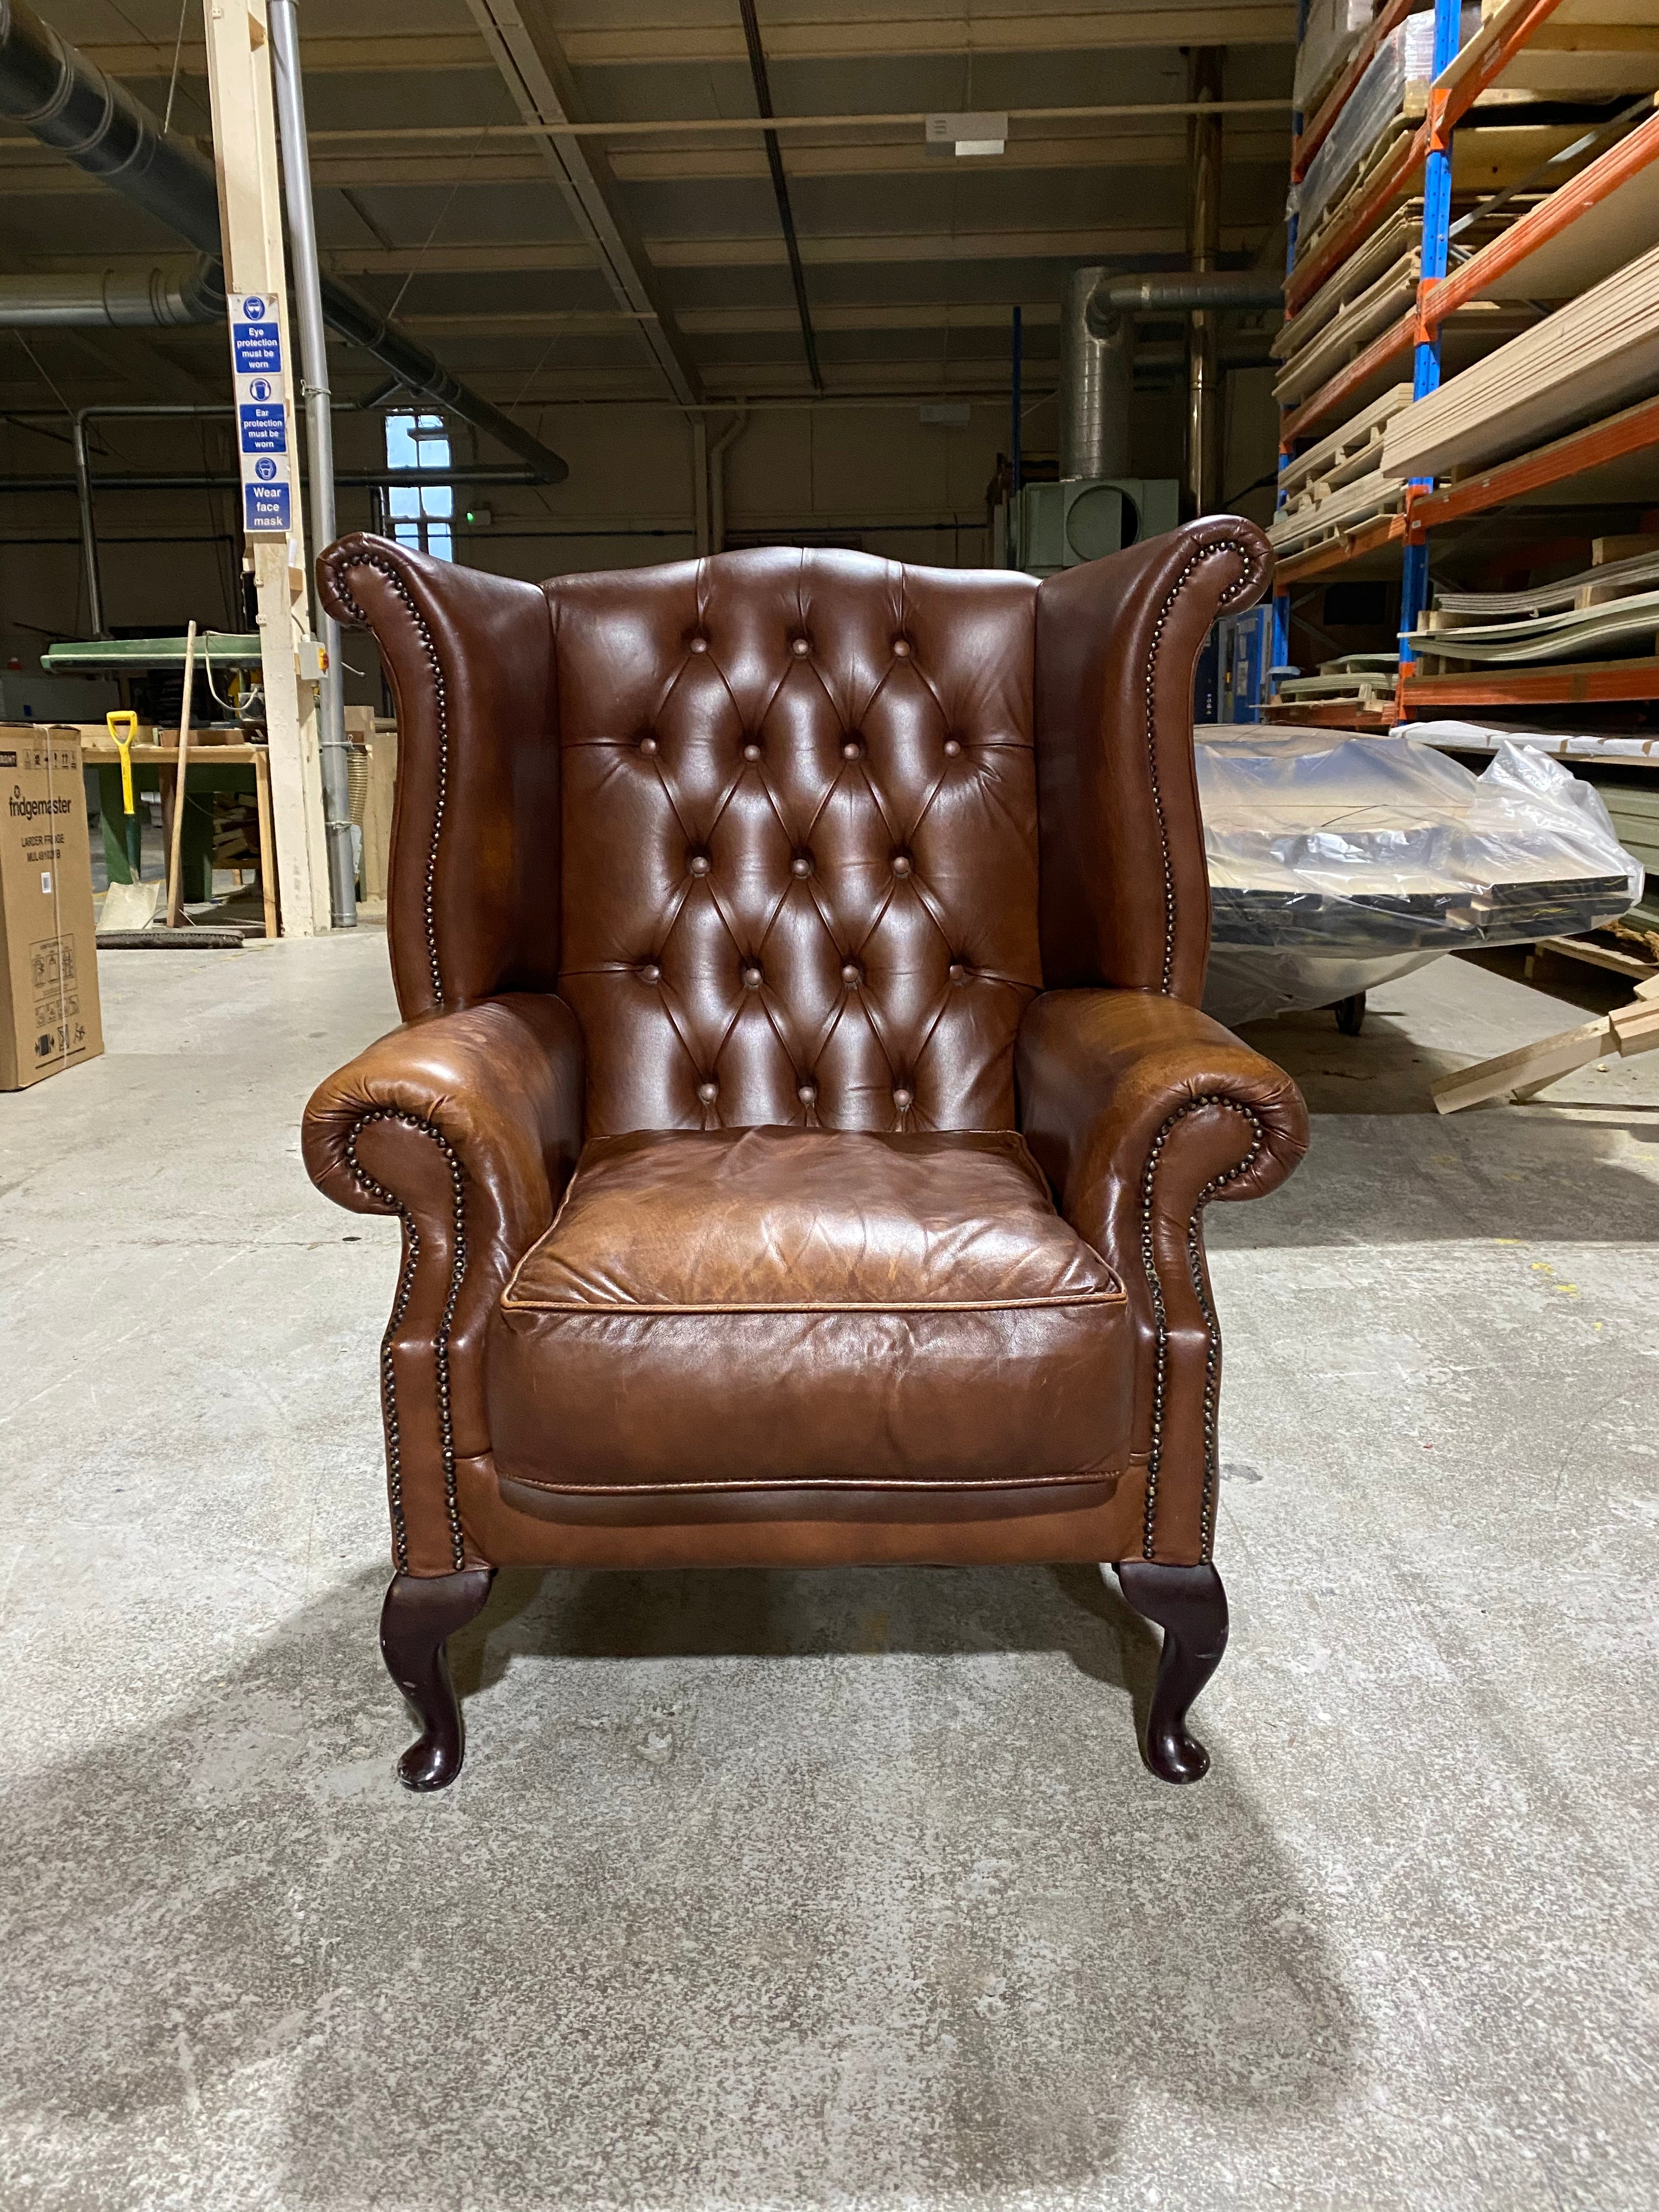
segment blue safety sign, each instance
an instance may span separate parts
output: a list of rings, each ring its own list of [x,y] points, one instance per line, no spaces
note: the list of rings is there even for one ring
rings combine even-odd
[[[258,375],[278,374],[283,371],[280,327],[275,321],[252,324],[244,321],[232,321],[234,372],[238,375]]]
[[[286,416],[281,403],[273,404],[242,404],[239,408],[241,451],[246,453],[268,453],[286,452]]]
[[[290,488],[286,482],[245,484],[245,528],[247,532],[288,534],[290,529]]]

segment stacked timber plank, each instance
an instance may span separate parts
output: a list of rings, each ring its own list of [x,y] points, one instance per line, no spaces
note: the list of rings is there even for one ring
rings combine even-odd
[[[1383,469],[1401,480],[1469,467],[1514,454],[1651,390],[1659,377],[1659,247],[1651,249],[1393,418],[1384,435]]]
[[[1598,566],[1529,591],[1493,593],[1441,590],[1424,625],[1410,641],[1421,653],[1444,661],[1519,665],[1599,659],[1647,643],[1659,635],[1659,550]]]

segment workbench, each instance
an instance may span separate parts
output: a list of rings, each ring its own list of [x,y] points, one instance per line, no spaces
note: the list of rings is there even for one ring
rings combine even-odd
[[[192,732],[186,763],[186,780],[198,770],[251,766],[253,772],[258,833],[258,868],[265,937],[274,939],[279,933],[268,748],[246,742],[214,744]],[[152,742],[134,742],[128,750],[134,771],[152,767],[160,769],[166,843],[170,850],[173,810],[177,802],[179,746]],[[99,725],[67,726],[79,728],[84,766],[118,769],[120,756],[106,727]]]

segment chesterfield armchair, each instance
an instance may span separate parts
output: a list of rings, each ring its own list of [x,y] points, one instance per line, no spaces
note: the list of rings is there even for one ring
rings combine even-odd
[[[397,698],[400,740],[387,927],[402,1025],[321,1085],[306,1110],[303,1151],[313,1179],[343,1207],[401,1218],[403,1255],[380,1363],[394,1574],[382,1609],[382,1652],[421,1729],[398,1769],[410,1789],[441,1789],[460,1771],[464,1731],[443,1650],[507,1564],[619,1569],[1098,1561],[1164,1636],[1146,1757],[1165,1780],[1195,1781],[1209,1764],[1185,1717],[1225,1645],[1226,1601],[1214,1564],[1220,1341],[1200,1235],[1205,1206],[1269,1192],[1304,1151],[1306,1114],[1291,1080],[1200,1012],[1210,910],[1191,744],[1194,656],[1216,614],[1252,604],[1271,568],[1266,539],[1240,518],[1221,516],[1049,579],[908,567],[856,553],[764,550],[531,586],[353,535],[320,556],[322,599],[340,623],[374,630]]]

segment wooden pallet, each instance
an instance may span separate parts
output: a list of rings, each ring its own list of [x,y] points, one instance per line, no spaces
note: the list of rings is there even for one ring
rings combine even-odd
[[[1412,384],[1401,380],[1367,408],[1289,464],[1279,479],[1289,505],[1295,505],[1299,495],[1316,482],[1335,489],[1377,467],[1383,431],[1392,416],[1413,403]]]
[[[1384,477],[1380,471],[1374,471],[1294,515],[1288,508],[1276,515],[1267,532],[1277,553],[1285,557],[1300,555],[1349,536],[1358,527],[1378,518],[1401,511],[1405,501],[1405,486],[1397,477]]]

